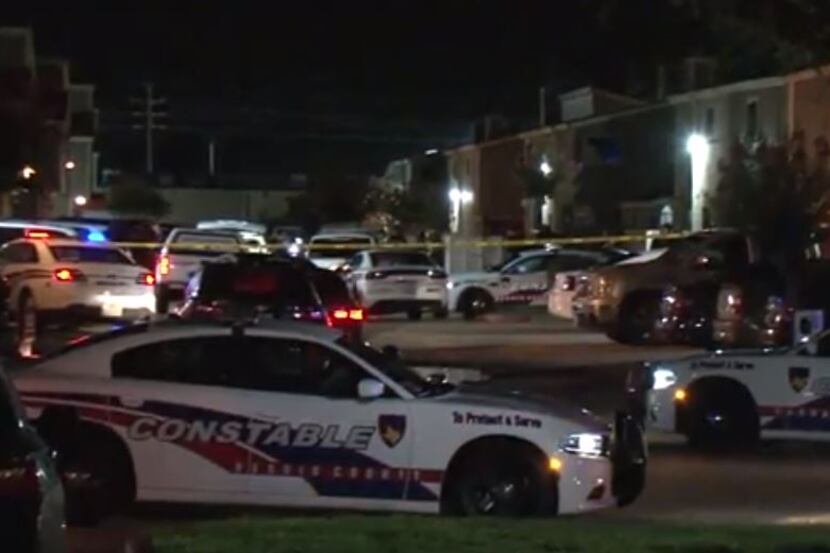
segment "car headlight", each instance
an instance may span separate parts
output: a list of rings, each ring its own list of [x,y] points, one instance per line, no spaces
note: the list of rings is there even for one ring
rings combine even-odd
[[[571,454],[587,457],[600,457],[608,454],[608,440],[602,434],[592,433],[578,433],[570,435],[561,442],[560,449],[564,452]]]
[[[658,368],[653,371],[653,383],[652,388],[655,390],[662,390],[670,387],[677,383],[677,375],[673,370],[665,368]]]

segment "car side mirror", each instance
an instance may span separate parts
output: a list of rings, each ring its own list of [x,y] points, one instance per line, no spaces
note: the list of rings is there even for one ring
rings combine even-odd
[[[365,400],[376,399],[383,396],[385,392],[385,387],[383,383],[373,378],[364,378],[359,381],[358,386],[358,397]]]

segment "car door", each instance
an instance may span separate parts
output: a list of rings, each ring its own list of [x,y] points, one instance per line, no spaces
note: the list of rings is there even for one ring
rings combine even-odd
[[[557,254],[547,254],[529,255],[521,257],[503,269],[500,278],[500,287],[501,293],[498,300],[507,303],[528,303],[548,289],[548,275],[547,268],[549,260]]]
[[[764,381],[769,384],[757,393],[764,432],[772,437],[778,436],[796,438],[804,438],[816,441],[830,441],[830,332],[822,335],[815,341],[776,359],[776,363],[767,367]]]
[[[122,426],[133,457],[140,497],[157,500],[191,498],[195,500],[246,502],[249,490],[250,450],[248,446],[247,390],[234,386],[231,376],[243,368],[239,364],[238,340],[226,330],[218,329],[205,335],[170,339],[131,347],[113,355],[112,362],[116,424]]]
[[[408,483],[412,439],[407,402],[390,393],[374,400],[360,400],[357,396],[358,383],[371,375],[354,359],[334,345],[304,340],[249,335],[245,347],[252,378],[246,385],[251,391],[249,410],[252,423],[264,429],[252,449],[251,490],[257,502],[292,505],[380,508],[392,501],[403,499]]]
[[[35,244],[20,241],[4,245],[0,250],[0,273],[7,280],[10,292],[9,299],[12,309],[16,308],[17,298],[22,287],[28,283],[31,287],[47,278],[51,277],[49,271],[39,266],[39,257]]]

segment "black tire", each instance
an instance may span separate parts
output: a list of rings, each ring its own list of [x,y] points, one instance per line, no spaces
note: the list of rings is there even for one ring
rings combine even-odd
[[[447,308],[443,307],[433,311],[433,317],[438,320],[442,320],[447,319],[449,314]]]
[[[422,319],[423,312],[418,308],[414,308],[407,311],[407,316],[408,320],[413,321],[418,321]]]
[[[474,289],[467,292],[461,297],[459,309],[466,320],[472,320],[480,316],[493,310],[495,302],[492,296],[483,290]]]
[[[39,327],[39,317],[32,293],[27,290],[23,290],[19,296],[16,315],[17,319],[17,329],[16,350],[18,355],[23,358],[28,358],[36,355],[37,338]]]
[[[556,513],[556,487],[550,483],[551,474],[545,471],[539,458],[526,448],[515,446],[507,446],[494,455],[492,450],[488,448],[469,454],[454,474],[454,481],[447,483],[450,487],[447,508],[451,513],[463,516],[486,516],[513,517],[552,513]]]
[[[68,523],[81,526],[92,526],[98,524],[103,518],[121,511],[132,501],[134,493],[134,478],[129,454],[121,443],[104,432],[95,431],[89,432],[89,427],[84,427],[79,432],[84,434],[59,456],[60,471],[66,494],[66,514]]]
[[[170,305],[170,292],[168,286],[161,285],[156,288],[155,294],[156,298],[156,313],[163,315],[168,313]]]
[[[680,414],[684,418],[683,425],[690,445],[696,449],[705,450],[745,449],[754,446],[760,439],[760,423],[755,404],[748,392],[738,384],[726,383],[713,383],[709,385],[704,384],[690,389],[688,393],[688,403]]]
[[[608,335],[614,340],[624,344],[644,344],[650,341],[654,333],[654,328],[659,312],[659,296],[650,294],[636,294],[624,299],[620,309],[616,326]]]

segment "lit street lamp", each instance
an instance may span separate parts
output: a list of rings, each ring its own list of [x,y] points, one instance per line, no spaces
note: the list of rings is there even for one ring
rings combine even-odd
[[[540,164],[539,169],[545,177],[547,177],[553,172],[553,168],[547,160],[543,160]]]
[[[695,133],[689,136],[686,145],[686,149],[691,159],[692,184],[691,193],[691,211],[690,216],[691,228],[693,231],[700,230],[703,224],[703,195],[705,190],[707,166],[711,148],[708,140],[704,135]]]
[[[68,171],[74,170],[76,166],[75,162],[72,160],[67,160],[64,165],[64,168]]]
[[[29,165],[25,165],[20,172],[21,177],[26,180],[29,180],[37,174],[37,172],[34,168]]]
[[[79,195],[74,197],[74,204],[79,207],[84,207],[87,203],[87,199],[84,195]]]

